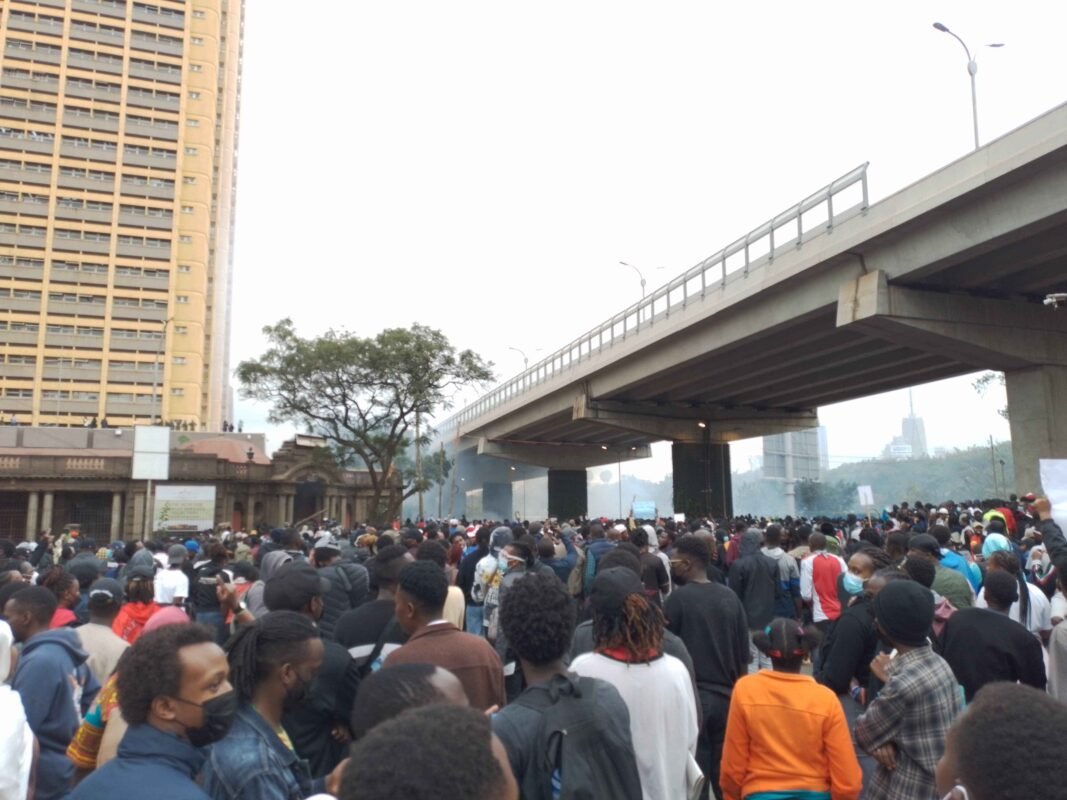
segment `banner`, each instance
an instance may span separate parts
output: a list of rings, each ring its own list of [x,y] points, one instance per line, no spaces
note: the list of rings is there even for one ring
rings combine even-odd
[[[1061,459],[1039,459],[1039,465],[1041,482],[1044,495],[1051,501],[1053,519],[1063,528],[1067,523],[1067,460]]]
[[[643,500],[633,502],[631,512],[634,519],[643,520],[652,520],[656,518],[656,505],[655,501],[649,500],[648,501]]]
[[[216,487],[208,485],[160,485],[155,488],[152,531],[193,532],[213,529],[215,524],[215,509]]]

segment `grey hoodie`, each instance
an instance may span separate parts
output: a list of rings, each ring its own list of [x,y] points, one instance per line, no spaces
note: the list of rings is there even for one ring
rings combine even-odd
[[[285,551],[277,550],[266,554],[263,558],[260,567],[260,579],[249,588],[244,599],[249,611],[257,618],[264,616],[268,611],[263,600],[264,585],[282,565],[293,561],[293,556]]]

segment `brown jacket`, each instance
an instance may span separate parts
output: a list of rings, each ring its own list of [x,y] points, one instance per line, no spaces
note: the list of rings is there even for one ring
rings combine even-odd
[[[415,632],[402,647],[392,652],[383,662],[386,667],[396,664],[425,663],[446,669],[455,674],[463,686],[472,707],[479,709],[487,709],[494,705],[503,706],[505,702],[504,679],[501,661],[493,647],[483,638],[462,632],[453,624],[446,622],[437,622]]]

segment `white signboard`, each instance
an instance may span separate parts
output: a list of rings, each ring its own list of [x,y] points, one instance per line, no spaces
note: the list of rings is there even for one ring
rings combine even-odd
[[[1067,522],[1067,459],[1040,459],[1039,464],[1043,494],[1051,501],[1053,518],[1063,527]]]
[[[215,524],[215,504],[216,490],[214,486],[206,485],[160,485],[155,488],[152,531],[195,532],[213,529]]]
[[[866,508],[872,507],[874,504],[874,500],[872,487],[868,485],[857,486],[858,497],[860,505]]]
[[[169,477],[170,429],[162,426],[135,426],[134,431],[134,448],[131,477],[135,480],[165,480]]]

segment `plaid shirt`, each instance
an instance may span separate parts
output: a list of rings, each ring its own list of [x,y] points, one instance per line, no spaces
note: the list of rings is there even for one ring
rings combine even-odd
[[[868,753],[889,742],[896,746],[896,769],[890,771],[879,765],[864,795],[864,800],[938,800],[934,775],[936,764],[942,755],[947,731],[963,705],[958,683],[949,665],[926,645],[899,655],[892,660],[887,670],[888,680],[881,692],[855,724],[855,739]]]

